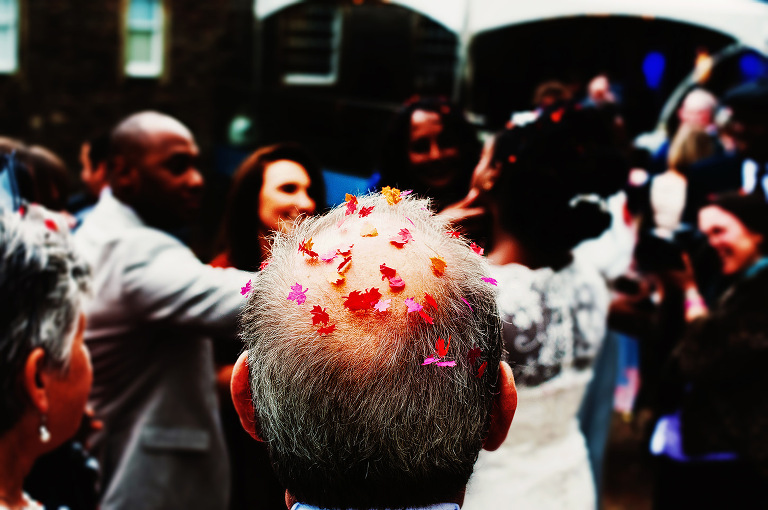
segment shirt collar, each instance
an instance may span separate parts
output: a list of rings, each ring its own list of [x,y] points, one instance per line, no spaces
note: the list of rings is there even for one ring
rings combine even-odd
[[[440,503],[438,504],[432,505],[425,507],[410,507],[405,510],[460,510],[460,506],[455,503]],[[291,508],[291,510],[325,510],[318,507],[296,502]]]

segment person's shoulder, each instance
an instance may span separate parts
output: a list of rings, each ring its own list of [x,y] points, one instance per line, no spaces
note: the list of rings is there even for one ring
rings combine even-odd
[[[732,153],[722,153],[710,157],[697,162],[692,165],[689,171],[689,180],[693,180],[722,177],[724,172],[740,170],[743,163],[743,158],[736,154]]]

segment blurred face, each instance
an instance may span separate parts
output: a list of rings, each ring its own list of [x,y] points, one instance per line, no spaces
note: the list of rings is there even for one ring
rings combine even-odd
[[[85,316],[81,314],[78,323],[72,347],[69,367],[65,372],[52,377],[48,391],[50,406],[48,417],[48,425],[53,439],[52,443],[60,444],[67,439],[73,436],[79,427],[83,413],[85,409],[92,382],[92,370],[89,352],[84,342],[83,335],[85,328]]]
[[[145,213],[149,213],[155,224],[180,224],[187,223],[198,215],[201,204],[204,182],[198,167],[199,150],[190,132],[180,125],[175,129],[170,127],[147,134],[146,152],[137,167],[140,181],[137,201],[141,203]]]
[[[722,262],[723,273],[727,275],[740,272],[748,268],[761,257],[760,247],[763,240],[762,236],[747,229],[738,218],[726,211],[716,206],[709,206],[702,209],[699,214],[699,228],[707,236],[709,243],[717,252]]]
[[[106,169],[104,165],[100,165],[94,169],[89,158],[90,150],[90,144],[86,142],[82,144],[80,154],[81,172],[80,177],[90,195],[94,196],[98,196],[101,190],[106,183]]]
[[[451,185],[459,172],[460,168],[458,141],[455,137],[445,131],[443,121],[438,113],[424,110],[415,110],[411,117],[410,139],[408,149],[408,157],[415,178],[429,188],[443,188]]]
[[[317,206],[308,193],[311,182],[308,173],[300,164],[289,160],[279,160],[266,165],[264,172],[263,182],[259,198],[259,209],[258,214],[262,225],[270,230],[287,232],[292,230],[295,219],[302,214],[313,214]]]

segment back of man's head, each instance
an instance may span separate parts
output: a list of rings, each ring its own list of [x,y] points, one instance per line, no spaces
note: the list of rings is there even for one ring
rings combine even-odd
[[[706,90],[699,88],[695,88],[686,95],[679,110],[679,117],[682,124],[686,124],[701,129],[707,129],[713,122],[714,112],[718,104],[717,98],[712,94]]]
[[[401,197],[396,189],[389,196],[371,195],[351,200],[324,216],[306,219],[292,234],[277,234],[270,264],[253,279],[248,305],[242,316],[242,337],[247,343],[247,358],[256,424],[254,433],[266,442],[278,476],[294,500],[327,508],[388,508],[421,506],[439,502],[460,501],[481,447],[497,447],[506,434],[516,402],[499,402],[499,392],[509,397],[514,388],[508,366],[500,363],[503,348],[493,280],[487,277],[487,262],[427,209],[427,201]]]

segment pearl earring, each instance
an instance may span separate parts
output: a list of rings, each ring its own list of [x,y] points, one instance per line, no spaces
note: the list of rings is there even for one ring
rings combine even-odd
[[[41,443],[47,443],[51,440],[51,435],[49,431],[46,426],[46,419],[44,414],[41,418],[41,424],[39,428],[39,434]]]

